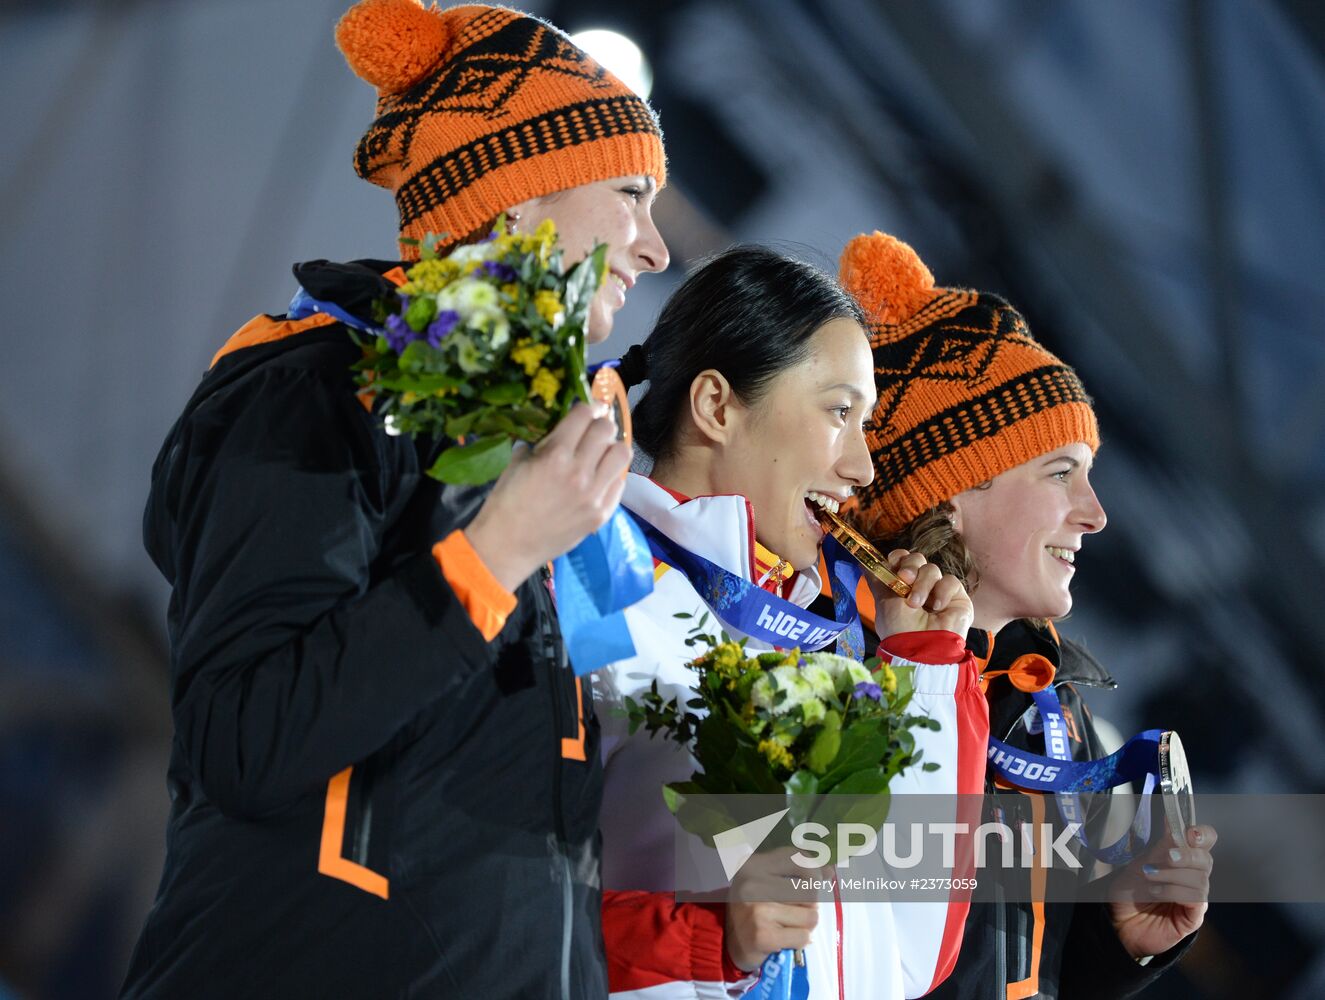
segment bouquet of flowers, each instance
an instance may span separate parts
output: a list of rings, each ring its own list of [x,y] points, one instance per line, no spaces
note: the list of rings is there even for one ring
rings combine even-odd
[[[690,823],[682,810],[688,795],[786,794],[798,819],[804,819],[816,795],[869,796],[873,807],[854,811],[854,818],[883,821],[887,811],[887,790],[891,779],[905,768],[921,763],[912,729],[939,729],[938,721],[906,712],[913,693],[910,668],[889,666],[874,658],[861,662],[826,652],[776,651],[747,654],[743,644],[723,634],[720,641],[704,633],[706,612],[686,643],[709,647],[688,665],[695,672],[694,696],[683,706],[662,697],[655,682],[641,700],[625,699],[632,734],[642,725],[651,736],[660,732],[689,748],[701,767],[689,781],[668,784],[663,791],[669,808],[691,832],[705,836],[731,825],[729,816],[690,814]],[[937,764],[924,763],[925,770],[937,769]]]
[[[424,240],[420,260],[405,272],[406,283],[376,306],[377,335],[358,339],[364,357],[354,366],[359,384],[373,397],[391,432],[442,437],[454,442],[442,451],[428,475],[447,483],[479,484],[494,480],[509,463],[514,440],[537,441],[579,400],[588,400],[585,325],[588,309],[606,269],[606,246],[601,244],[565,274],[554,224],[547,219],[531,234],[504,234],[504,220],[499,220],[496,231],[481,243],[458,247],[445,257],[436,253],[437,237]]]

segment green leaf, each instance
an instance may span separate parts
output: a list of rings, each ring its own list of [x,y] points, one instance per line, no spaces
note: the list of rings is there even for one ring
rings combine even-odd
[[[835,711],[828,711],[819,731],[815,736],[806,758],[807,765],[817,776],[825,773],[838,755],[842,745],[841,716]]]
[[[437,363],[436,350],[422,340],[411,341],[400,355],[399,366],[401,372],[407,374],[414,374],[424,371]]]
[[[676,782],[663,786],[664,801],[683,829],[700,837],[710,844],[714,835],[730,829],[756,817],[743,815],[735,810],[750,805],[738,798],[708,794],[696,782]]]
[[[496,479],[509,463],[512,451],[512,442],[508,437],[483,437],[469,444],[447,448],[428,471],[429,476],[445,483],[456,485],[481,485]]]
[[[787,792],[793,795],[802,796],[814,796],[818,790],[818,777],[809,771],[803,769],[797,771],[784,783]]]
[[[597,290],[604,270],[607,248],[605,244],[600,243],[579,263],[568,274],[563,299],[567,322],[583,323],[588,311],[589,304]]]
[[[377,378],[372,384],[375,389],[402,392],[415,392],[421,395],[430,395],[440,389],[457,388],[464,383],[462,379],[441,374],[420,374],[406,376]]]
[[[524,403],[527,395],[527,388],[525,384],[520,382],[512,382],[485,387],[480,394],[480,398],[486,403],[497,405],[508,405]]]
[[[888,787],[888,777],[881,767],[876,766],[851,773],[843,778],[832,790],[832,795],[877,795],[886,791]]]
[[[866,719],[854,722],[843,731],[840,750],[828,769],[820,778],[820,789],[824,791],[831,789],[847,776],[860,770],[876,766],[885,759],[889,751],[889,741],[882,728],[880,721],[875,719]]]
[[[472,427],[474,433],[485,436],[498,435],[509,437],[519,434],[519,428],[507,413],[493,407],[487,407],[479,411],[479,415]]]
[[[539,430],[546,431],[550,424],[551,416],[546,410],[539,406],[533,405],[523,405],[515,408],[511,413],[512,419],[519,423]]]
[[[717,716],[709,715],[700,723],[697,734],[694,752],[706,771],[721,769],[726,761],[730,761],[737,749],[736,735],[726,721]]]
[[[781,782],[777,780],[767,760],[752,747],[739,745],[731,761],[730,769],[734,782],[734,787],[744,792],[767,794],[784,794],[784,788]]]
[[[481,414],[481,410],[474,410],[467,413],[448,418],[445,425],[445,434],[452,439],[458,439],[469,433],[475,421]]]
[[[902,711],[912,698],[914,691],[914,685],[913,680],[914,672],[912,667],[905,665],[891,667],[897,680],[897,688],[891,700],[893,707],[898,711]]]

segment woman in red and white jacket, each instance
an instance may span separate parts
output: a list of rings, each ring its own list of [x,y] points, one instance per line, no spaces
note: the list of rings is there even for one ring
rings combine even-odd
[[[714,259],[673,293],[649,339],[622,359],[622,376],[628,384],[648,379],[649,388],[634,410],[636,442],[654,459],[652,478],[630,475],[622,503],[678,543],[798,605],[806,606],[820,593],[818,504],[834,509],[874,477],[862,425],[876,404],[870,349],[856,305],[834,281],[813,268],[758,247],[738,247]],[[704,603],[682,571],[658,564],[654,593],[626,612],[639,655],[598,672],[593,683],[604,733],[605,789],[602,815],[604,907],[603,921],[612,996],[650,999],[739,996],[755,982],[762,958],[782,948],[805,948],[811,997],[920,997],[945,977],[955,961],[967,906],[961,898],[932,903],[849,902],[692,904],[673,900],[676,825],[661,796],[663,783],[687,779],[695,766],[691,755],[673,742],[629,731],[618,708],[656,683],[662,693],[688,699],[688,622],[674,615],[704,611]],[[913,553],[890,556],[914,589],[908,601],[877,592],[881,657],[916,667],[914,709],[940,720],[940,730],[917,733],[917,745],[938,770],[907,769],[892,785],[893,794],[979,792],[989,717],[963,637],[971,616],[970,600],[957,580]]]

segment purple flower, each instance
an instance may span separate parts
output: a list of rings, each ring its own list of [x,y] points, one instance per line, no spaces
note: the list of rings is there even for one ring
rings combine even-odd
[[[883,695],[883,691],[879,685],[871,682],[864,681],[856,683],[853,693],[856,698],[867,698],[878,702],[882,701]]]
[[[480,270],[502,282],[510,282],[515,280],[517,276],[516,270],[511,266],[495,261],[486,261],[481,265]]]
[[[409,343],[418,337],[405,321],[403,316],[397,314],[387,315],[385,335],[389,345],[395,353],[401,354]]]
[[[453,310],[442,310],[426,329],[426,336],[428,344],[434,348],[439,347],[442,340],[449,335],[460,320],[460,314]]]

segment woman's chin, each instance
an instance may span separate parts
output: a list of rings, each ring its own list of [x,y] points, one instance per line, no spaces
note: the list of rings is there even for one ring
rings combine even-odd
[[[598,344],[607,340],[612,331],[614,323],[614,311],[600,301],[596,297],[590,306],[586,321],[586,339],[589,344]]]

